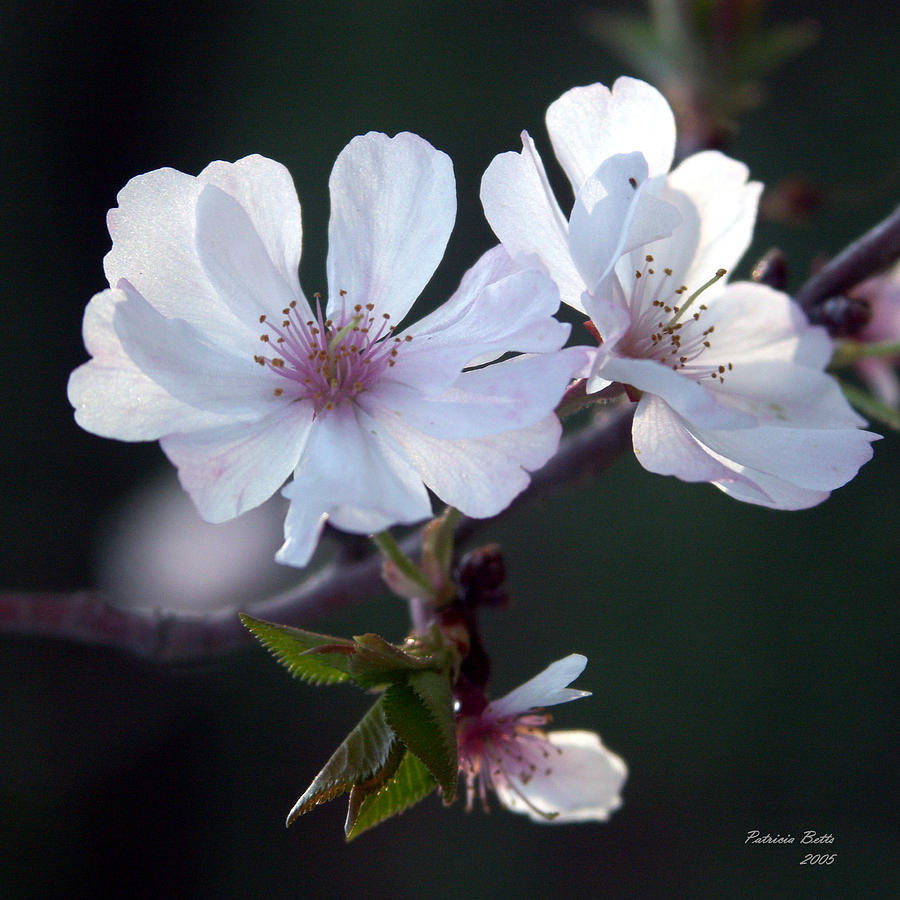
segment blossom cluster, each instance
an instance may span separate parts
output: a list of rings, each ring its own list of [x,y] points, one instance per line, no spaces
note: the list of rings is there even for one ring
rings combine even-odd
[[[575,379],[591,394],[619,384],[632,404],[634,453],[646,470],[711,484],[738,500],[779,509],[810,508],[853,477],[871,455],[871,435],[826,370],[833,344],[789,296],[758,283],[727,280],[751,242],[761,188],[744,165],[714,150],[697,153],[673,167],[676,121],[663,95],[642,81],[622,77],[614,85],[573,88],[549,106],[546,119],[550,142],[575,196],[568,215],[556,199],[533,139],[522,131],[522,151],[496,155],[481,179],[484,213],[499,242],[468,270],[450,299],[417,320],[408,316],[443,257],[456,215],[456,188],[451,159],[417,135],[369,133],[349,141],[331,171],[326,295],[306,295],[298,282],[302,234],[300,204],[288,170],[261,155],[210,164],[197,177],[163,168],[131,179],[107,217],[113,247],[103,261],[109,287],[90,299],[82,332],[91,359],[71,374],[68,390],[78,424],[93,433],[126,441],[158,440],[203,519],[222,523],[258,506],[280,489],[289,502],[278,561],[300,567],[310,562],[325,522],[348,533],[370,534],[432,516],[431,494],[469,516],[489,517],[505,509],[557,450],[562,428],[555,410]],[[542,707],[584,695],[565,687],[585,665],[577,654],[559,662],[512,694],[458,719],[459,759],[471,802],[493,788],[504,805],[543,821],[602,819],[617,806],[626,768],[591,732],[544,732]],[[583,316],[591,344],[569,346],[571,327],[555,318],[562,302]]]
[[[674,116],[661,94],[644,82],[621,77],[611,90],[598,84],[569,91],[550,106],[546,117],[551,143],[576,195],[568,218],[557,204],[532,138],[523,131],[523,151],[497,155],[483,177],[482,198],[487,218],[501,243],[469,269],[451,299],[408,326],[407,313],[441,261],[455,218],[455,184],[450,158],[413,134],[357,136],[340,154],[332,171],[326,297],[307,298],[298,281],[301,241],[300,204],[286,168],[260,156],[210,164],[197,178],[166,168],[130,180],[107,218],[113,245],[104,262],[110,287],[92,298],[84,317],[84,341],[92,359],[72,373],[68,391],[80,425],[98,434],[125,440],[159,440],[203,518],[215,523],[230,519],[258,505],[280,488],[290,501],[279,560],[300,567],[310,560],[324,521],[347,532],[369,533],[430,516],[429,491],[472,517],[489,517],[505,508],[556,450],[561,430],[554,410],[572,378],[585,376],[589,393],[619,382],[637,403],[633,429],[635,454],[648,470],[712,484],[738,499],[783,509],[810,507],[851,478],[870,455],[872,438],[824,369],[831,356],[831,340],[786,295],[751,282],[725,282],[750,242],[761,185],[747,181],[746,167],[716,151],[698,152],[670,171],[675,142]],[[554,319],[560,300],[587,316],[598,347],[565,347],[570,327]]]

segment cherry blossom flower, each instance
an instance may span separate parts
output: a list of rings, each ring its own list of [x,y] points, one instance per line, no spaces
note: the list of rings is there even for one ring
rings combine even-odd
[[[633,424],[633,448],[645,469],[689,481],[709,481],[736,499],[786,510],[814,506],[850,479],[872,454],[869,444],[876,436],[858,429],[866,423],[848,405],[834,380],[824,373],[833,349],[825,330],[810,326],[803,312],[785,295],[750,281],[726,284],[725,276],[750,245],[761,185],[747,181],[747,167],[713,150],[694,154],[669,173],[675,146],[675,119],[663,96],[645,82],[621,77],[611,90],[600,84],[572,89],[548,107],[547,124],[554,150],[576,193],[568,222],[555,199],[532,139],[523,132],[523,151],[496,156],[482,179],[482,198],[487,218],[506,249],[522,266],[538,265],[556,280],[564,302],[590,316],[589,329],[601,342],[586,373],[589,393],[618,381],[638,403]]]
[[[853,336],[855,340],[865,343],[888,341],[900,341],[900,263],[887,272],[861,282],[849,293],[852,298],[868,301],[871,317],[864,327]],[[889,407],[900,408],[900,378],[897,371],[900,356],[862,358],[855,363],[856,372],[874,394]]]
[[[620,791],[627,775],[626,766],[620,758],[604,748],[597,734],[587,731],[543,731],[550,717],[539,709],[588,696],[589,692],[566,687],[584,670],[587,660],[583,655],[573,654],[552,664],[542,672],[502,698],[488,703],[478,714],[462,715],[458,723],[459,766],[467,787],[467,809],[472,809],[476,795],[487,810],[487,790],[493,790],[504,807],[512,811],[527,814],[533,821],[562,823],[607,819],[610,813],[621,805]]]
[[[286,168],[260,156],[210,164],[197,178],[166,168],[131,179],[107,219],[114,246],[104,261],[110,288],[93,297],[84,315],[84,340],[92,359],[72,373],[68,391],[80,426],[98,434],[129,441],[158,439],[203,518],[222,523],[262,503],[294,473],[283,492],[290,502],[279,561],[302,567],[309,561],[326,518],[337,528],[363,534],[421,520],[432,514],[426,485],[445,501],[472,516],[491,516],[505,507],[556,449],[561,428],[552,410],[583,359],[583,350],[559,350],[570,330],[553,319],[559,293],[546,275],[519,271],[500,247],[489,252],[468,272],[451,300],[401,333],[397,328],[440,262],[456,215],[455,183],[450,159],[413,134],[370,134],[353,139],[337,158],[330,180],[331,210],[327,264],[328,298],[309,304],[298,283],[301,237],[300,205]],[[526,354],[483,366],[510,350]]]

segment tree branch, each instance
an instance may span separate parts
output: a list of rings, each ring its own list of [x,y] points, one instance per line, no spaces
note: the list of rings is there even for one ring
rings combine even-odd
[[[237,617],[238,608],[224,608],[203,613],[124,607],[99,592],[79,591],[72,593],[0,592],[0,633],[62,638],[95,645],[112,647],[161,662],[190,660],[223,653],[247,645],[253,640]],[[493,519],[461,518],[457,531],[458,541],[467,540],[485,528],[488,524],[574,480],[604,472],[629,445],[633,404],[611,409],[592,426],[565,439],[556,455],[532,477],[531,484],[508,509]],[[338,558],[295,588],[245,607],[254,616],[296,626],[308,622],[316,616],[372,597],[380,584],[381,555],[374,552],[363,559]],[[422,542],[419,529],[400,542],[405,553],[416,556]]]
[[[900,257],[900,205],[887,218],[852,243],[808,280],[794,295],[795,301],[807,312],[819,303],[847,291],[866,278],[884,269]]]
[[[98,592],[80,591],[69,593],[0,592],[0,633],[56,637],[115,648],[158,661],[187,660],[225,652],[249,644],[250,636],[237,619],[237,608],[225,608],[202,613],[125,607]],[[629,446],[633,405],[612,409],[590,427],[565,439],[556,455],[532,479],[530,486],[498,518],[481,520],[462,518],[456,532],[459,541],[473,537],[491,522],[577,478],[603,472]],[[381,555],[374,553],[361,559],[341,556],[295,588],[248,606],[253,615],[288,624],[303,624],[318,615],[371,597],[374,585],[380,585]],[[848,289],[887,266],[900,256],[900,207],[843,251],[801,287],[794,298],[806,310]],[[416,556],[422,540],[418,530],[400,542],[405,553]],[[568,399],[578,406],[578,396]]]

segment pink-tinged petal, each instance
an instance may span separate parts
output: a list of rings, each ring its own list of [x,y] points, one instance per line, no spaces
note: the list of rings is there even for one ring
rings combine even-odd
[[[473,439],[451,440],[431,437],[410,427],[399,420],[389,425],[392,435],[410,460],[423,480],[441,500],[472,517],[483,518],[501,513],[530,482],[529,472],[539,469],[557,450],[562,429],[556,416],[552,414],[529,427]]]
[[[198,179],[173,169],[159,169],[131,179],[117,196],[118,206],[109,211],[106,221],[114,244],[104,260],[104,268],[110,284],[114,286],[126,278],[161,315],[182,319],[197,327],[212,339],[223,345],[239,345],[255,338],[254,323],[236,318],[210,282],[197,254],[195,240],[195,204],[205,184]]]
[[[739,429],[755,425],[754,419],[750,416],[719,402],[714,392],[705,388],[690,378],[653,359],[635,359],[608,355],[595,373],[601,377],[635,387],[639,390],[659,396],[676,412],[691,423],[710,428],[722,428]]]
[[[542,163],[532,140],[526,132],[522,132],[523,149],[521,153],[507,152],[495,157],[484,174],[481,185],[481,198],[486,217],[497,237],[516,262],[524,267],[541,265],[558,285],[562,302],[581,310],[581,295],[585,286],[571,258],[569,247],[567,222],[555,199]]]
[[[607,750],[596,733],[584,731],[556,731],[547,734],[547,746],[525,745],[522,750],[530,757],[523,760],[534,766],[533,775],[528,778],[494,779],[497,796],[508,810],[526,814],[535,822],[560,824],[589,821],[605,821],[613,811],[621,806],[621,789],[627,777],[627,769],[621,758]]]
[[[843,485],[855,476],[859,468],[872,457],[871,441],[878,439],[877,435],[855,429],[824,429],[763,426],[756,428],[727,431],[696,428],[694,432],[697,439],[716,453],[744,467],[757,470],[804,489],[814,491],[830,491]]]
[[[587,663],[587,658],[580,654],[572,654],[551,664],[541,672],[503,697],[490,702],[482,717],[498,719],[519,714],[528,710],[564,703],[591,695],[589,692],[567,687],[582,673]]]
[[[289,476],[300,455],[312,422],[312,405],[308,403],[286,403],[279,410],[254,422],[241,422],[188,434],[173,434],[160,438],[161,447],[178,470],[179,480],[194,502],[201,516],[209,522],[218,523],[234,518],[262,503],[278,490]]]
[[[173,431],[189,431],[231,421],[231,417],[205,412],[176,399],[141,370],[125,352],[113,326],[116,305],[126,300],[126,292],[116,289],[108,289],[94,296],[86,308],[83,325],[84,344],[94,358],[73,371],[68,381],[68,397],[75,410],[75,419],[81,427],[96,434],[127,441],[154,440]]]
[[[576,192],[588,177],[606,159],[618,153],[642,152],[648,161],[651,176],[668,172],[674,155],[676,132],[674,116],[665,98],[651,85],[633,78],[621,77],[615,82],[611,91],[601,84],[573,88],[564,94],[547,109],[546,124],[555,153]]]
[[[282,492],[292,502],[285,524],[285,541],[276,558],[289,565],[302,566],[309,562],[325,517],[332,516],[336,525],[345,530],[365,533],[395,524],[413,524],[431,515],[431,507],[426,490],[416,472],[371,418],[347,405],[318,415],[291,483]]]
[[[234,198],[250,218],[253,228],[285,283],[295,292],[299,292],[298,273],[301,253],[302,235],[300,206],[291,175],[282,164],[258,155],[251,155],[232,163],[217,161],[210,164],[198,175],[198,180],[215,186]]]
[[[195,327],[180,319],[164,318],[124,279],[118,286],[128,297],[115,305],[113,324],[124,351],[145,374],[178,400],[207,412],[219,413],[233,419],[259,418],[283,403],[272,395],[280,380],[255,363],[250,349],[244,357],[234,350],[215,346]]]
[[[647,189],[647,163],[642,153],[617,154],[606,160],[585,182],[577,194],[569,224],[569,241],[572,258],[588,290],[594,293],[623,254],[670,235],[683,220],[676,206],[658,199]]]
[[[520,356],[497,364],[462,373],[446,391],[434,397],[425,396],[411,385],[385,380],[359,398],[360,404],[391,429],[397,421],[437,438],[460,439],[477,438],[530,426],[541,420],[555,409],[574,374],[584,366],[584,349],[570,348],[554,353]]]
[[[548,276],[535,269],[514,273],[493,284],[489,284],[474,296],[454,296],[438,310],[441,319],[427,318],[409,329],[410,341],[401,345],[395,364],[389,374],[390,379],[408,384],[422,394],[436,394],[450,387],[464,368],[477,360],[479,365],[506,352],[551,353],[564,345],[572,326],[557,321],[552,317],[559,304],[558,290]]]
[[[294,302],[306,304],[300,293],[296,276],[290,283],[273,262],[247,211],[232,197],[214,185],[207,185],[198,197],[196,212],[196,243],[198,255],[211,284],[232,312],[241,320],[253,324],[257,331],[255,341],[264,330],[259,321],[262,314],[279,321],[283,318],[282,310]]]
[[[416,322],[408,331],[413,334],[427,334],[446,331],[454,328],[470,311],[471,307],[487,287],[521,271],[521,267],[517,265],[502,245],[497,245],[480,256],[478,260],[463,276],[457,289],[450,299]]]
[[[876,397],[886,404],[896,408],[900,407],[900,381],[894,364],[884,359],[869,358],[859,360],[855,365],[856,372]]]
[[[399,324],[432,276],[443,255],[456,215],[455,181],[450,158],[416,135],[404,132],[393,138],[375,132],[353,139],[339,155],[330,178],[331,205],[327,275],[330,294],[328,312],[340,307],[339,291],[346,291],[349,304],[374,304],[378,315],[389,314],[394,325]]]
[[[714,364],[731,362],[738,371],[759,359],[788,361],[821,370],[829,363],[833,352],[832,342],[823,328],[810,326],[804,313],[788,296],[763,285],[750,282],[736,282],[727,285],[720,293],[711,309],[703,315],[704,325],[714,324],[717,330],[702,360]],[[703,302],[703,295],[696,301]]]
[[[648,394],[642,397],[638,405],[633,422],[632,433],[633,444],[636,457],[644,468],[657,474],[674,476],[686,482],[728,482],[732,480],[742,480],[740,475],[722,463],[693,437],[687,424],[661,398]]]

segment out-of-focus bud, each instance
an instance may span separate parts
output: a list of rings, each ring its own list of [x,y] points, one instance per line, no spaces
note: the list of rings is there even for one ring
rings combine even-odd
[[[752,280],[780,291],[786,291],[788,280],[788,272],[786,259],[783,252],[778,248],[771,248],[758,260],[751,273]]]
[[[795,225],[807,223],[820,209],[825,197],[823,189],[810,180],[799,176],[794,176],[784,179],[763,194],[759,207],[759,215],[761,219]]]
[[[811,323],[824,326],[833,337],[840,338],[857,336],[870,320],[872,316],[871,307],[866,299],[844,296],[836,296],[812,307],[808,312],[808,317]]]
[[[471,607],[483,606],[505,607],[509,602],[509,597],[503,585],[506,576],[504,560],[499,545],[489,544],[471,551],[463,557],[456,571],[456,580],[459,587],[460,602]]]

